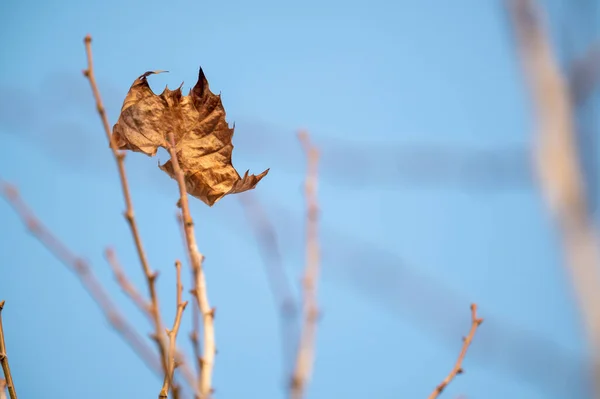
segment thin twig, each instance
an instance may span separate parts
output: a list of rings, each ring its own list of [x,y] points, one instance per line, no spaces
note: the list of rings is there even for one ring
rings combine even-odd
[[[2,321],[2,312],[5,302],[3,299],[0,303],[0,361],[3,371],[5,378],[5,384],[8,389],[9,394],[11,399],[17,399],[16,389],[15,389],[8,360],[4,336]],[[4,387],[2,387],[2,391],[4,391]]]
[[[483,319],[477,317],[477,304],[471,304],[471,328],[467,336],[463,338],[463,344],[458,358],[453,368],[446,378],[439,384],[428,398],[429,399],[434,399],[438,397],[452,380],[459,374],[463,373],[462,363],[471,344],[476,331],[483,321]]]
[[[151,310],[152,305],[149,303],[129,280],[125,274],[117,257],[116,254],[112,248],[107,248],[105,251],[105,256],[114,273],[116,279],[123,292],[129,297],[143,314],[151,321],[153,321],[153,316]]]
[[[169,385],[172,385],[174,397],[177,399],[178,395],[178,389],[173,383],[174,372],[176,367],[176,339],[179,329],[183,312],[188,303],[188,302],[182,300],[182,294],[183,288],[181,278],[181,264],[178,260],[175,262],[176,272],[176,315],[174,320],[172,329],[166,331],[169,338],[169,371],[163,387],[164,395],[162,397],[166,398],[169,390]]]
[[[542,13],[533,0],[508,0],[508,8],[513,24],[526,81],[528,83],[537,125],[534,143],[534,159],[542,192],[562,237],[565,260],[564,266],[571,279],[591,351],[592,371],[596,397],[600,397],[600,304],[600,257],[597,234],[586,197],[583,175],[578,157],[575,135],[575,125],[570,94],[566,80],[560,69],[544,26]]]
[[[179,164],[173,133],[168,133],[168,141],[165,145],[170,153],[175,178],[178,184],[180,195],[179,205],[181,210],[187,247],[191,263],[193,275],[194,285],[191,291],[203,316],[203,338],[204,350],[202,358],[200,374],[200,395],[202,399],[208,398],[213,393],[212,382],[212,376],[216,351],[214,327],[214,309],[210,307],[202,262],[204,257],[198,249],[195,237],[194,227],[194,223],[190,213],[184,175]]]
[[[306,242],[306,262],[303,280],[303,323],[301,327],[300,339],[295,366],[292,374],[290,395],[291,399],[299,399],[303,397],[309,380],[311,376],[314,362],[316,329],[318,316],[317,287],[320,269],[320,260],[318,236],[318,218],[319,210],[317,198],[318,168],[318,161],[319,155],[317,149],[311,144],[307,133],[301,132],[299,137],[307,156],[307,173],[305,185],[305,194],[307,207]]]
[[[150,369],[160,375],[160,366],[153,352],[127,321],[122,317],[106,292],[93,274],[93,270],[87,262],[73,253],[41,223],[21,198],[16,188],[0,180],[1,193],[18,215],[34,237],[41,243],[61,262],[78,277],[80,281],[92,298],[100,308],[113,328],[118,331]]]
[[[153,337],[159,350],[162,366],[164,371],[164,375],[168,375],[167,356],[167,351],[157,294],[155,284],[158,273],[151,270],[144,250],[136,221],[124,164],[125,153],[119,150],[112,136],[110,127],[106,113],[96,81],[94,71],[91,44],[92,39],[90,35],[87,35],[84,40],[87,57],[88,68],[83,72],[89,81],[96,103],[97,109],[103,125],[105,133],[117,165],[122,190],[125,202],[126,209],[124,214],[130,228],[135,244],[137,252],[147,283],[151,305],[151,311],[154,323],[154,333]]]

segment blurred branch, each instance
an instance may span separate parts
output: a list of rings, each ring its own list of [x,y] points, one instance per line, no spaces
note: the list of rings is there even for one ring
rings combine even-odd
[[[305,272],[303,280],[303,323],[301,327],[300,339],[295,367],[292,375],[291,386],[291,399],[299,399],[303,397],[309,380],[311,376],[314,361],[316,328],[318,316],[317,285],[320,272],[320,260],[318,234],[318,222],[319,210],[317,196],[318,170],[318,151],[311,143],[307,133],[301,131],[299,138],[307,155],[307,173],[305,185],[305,192],[307,212],[306,225],[306,257]]]
[[[6,393],[7,385],[6,380],[2,378],[0,378],[0,399],[7,399]]]
[[[455,337],[463,334],[464,325],[454,316],[470,306],[471,300],[446,281],[424,271],[422,267],[399,255],[397,251],[337,229],[320,225],[320,241],[327,247],[328,267],[323,269],[324,278],[331,278],[331,282],[344,286],[395,316],[408,321],[451,350],[455,344]],[[581,358],[564,345],[541,333],[525,329],[510,319],[497,314],[487,314],[486,319],[486,333],[479,337],[477,346],[470,349],[469,358],[489,370],[529,384],[550,395],[558,393],[566,397],[580,394],[584,391]],[[277,227],[279,244],[293,260],[300,256],[294,244],[300,240],[302,228],[305,218],[276,202],[264,200],[264,207]],[[233,216],[232,212],[223,212],[218,218],[228,221],[231,234],[246,234],[241,228],[240,219]]]
[[[164,332],[156,290],[155,283],[158,273],[151,270],[142,243],[134,213],[133,205],[130,194],[124,163],[125,153],[118,150],[117,145],[112,138],[110,126],[96,81],[94,73],[91,43],[92,39],[90,35],[87,35],[84,40],[87,57],[88,68],[83,72],[90,84],[96,103],[97,109],[103,125],[105,133],[117,165],[126,207],[125,216],[131,231],[140,262],[146,279],[150,297],[151,306],[150,310],[154,324],[155,333],[153,337],[158,347],[164,375],[168,375],[167,354]]]
[[[285,370],[289,367],[289,350],[294,348],[292,343],[296,342],[295,329],[295,324],[298,308],[285,268],[275,229],[264,208],[252,192],[247,192],[239,198],[246,217],[255,234],[264,263],[269,285],[276,305],[280,313],[281,327],[281,341],[283,349]]]
[[[212,393],[212,376],[215,356],[216,352],[214,326],[214,309],[211,308],[209,303],[204,272],[202,263],[204,258],[198,249],[195,237],[194,227],[194,223],[190,213],[184,175],[179,164],[173,133],[168,133],[168,141],[165,146],[168,150],[171,156],[174,175],[178,184],[180,195],[179,205],[181,210],[187,247],[189,253],[194,280],[194,286],[191,291],[203,316],[204,344],[204,351],[201,364],[200,377],[200,394],[202,399],[209,397]]]
[[[564,78],[561,73],[545,30],[541,11],[532,0],[509,0],[509,11],[512,18],[526,79],[530,89],[537,124],[536,143],[534,158],[538,171],[540,185],[562,237],[565,256],[565,268],[570,275],[581,313],[592,355],[593,374],[592,379],[595,383],[596,395],[600,395],[600,305],[600,268],[597,235],[592,222],[581,171],[579,165],[575,143],[575,126],[570,95]]]
[[[483,321],[483,319],[477,317],[477,304],[471,304],[471,328],[467,336],[463,338],[463,345],[456,363],[451,371],[445,379],[439,384],[428,398],[433,399],[437,398],[451,381],[459,374],[463,373],[462,364],[477,329]]]
[[[0,391],[5,393],[5,388],[7,388],[11,399],[17,399],[16,389],[15,389],[8,360],[4,336],[2,321],[2,311],[4,307],[5,301],[1,299],[0,304],[0,361],[3,371],[5,378],[4,383],[0,385]]]
[[[86,261],[76,256],[38,220],[21,198],[15,187],[0,181],[1,193],[21,219],[23,223],[40,243],[44,245],[52,254],[77,276],[92,298],[100,308],[111,325],[128,343],[149,368],[160,375],[160,366],[154,353],[142,339],[120,314],[94,275],[92,269]]]
[[[129,280],[125,274],[117,257],[113,249],[108,247],[105,251],[105,256],[112,269],[118,284],[126,295],[130,298],[144,315],[152,322],[153,318],[152,312],[151,310],[152,306],[139,292],[133,284]]]
[[[295,302],[292,287],[286,273],[274,226],[258,200],[250,191],[239,197],[247,219],[248,218],[250,224],[254,229],[261,252],[264,258],[270,287],[277,304],[280,306],[280,310],[283,315],[295,314]]]

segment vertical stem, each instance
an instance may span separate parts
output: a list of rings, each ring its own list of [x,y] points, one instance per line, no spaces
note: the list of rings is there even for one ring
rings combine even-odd
[[[307,174],[305,184],[305,193],[307,210],[306,239],[306,258],[305,273],[303,279],[303,323],[301,327],[300,339],[295,366],[292,376],[290,398],[299,399],[303,397],[309,380],[311,376],[314,362],[316,330],[318,317],[317,286],[320,269],[320,258],[318,238],[318,217],[319,211],[317,197],[318,159],[319,155],[317,150],[310,142],[308,134],[302,132],[299,136],[307,155]]]
[[[92,39],[90,35],[86,35],[84,42],[87,56],[88,68],[83,72],[89,81],[95,100],[97,109],[103,125],[105,133],[118,168],[119,175],[126,208],[124,215],[130,228],[132,234],[139,259],[147,282],[151,303],[151,312],[153,319],[155,332],[153,337],[159,350],[163,371],[165,376],[168,374],[167,353],[163,327],[155,285],[155,281],[157,277],[157,273],[151,270],[141,239],[135,216],[126,173],[124,163],[125,154],[118,150],[117,146],[111,135],[111,130],[106,113],[96,81],[94,71],[91,44]],[[159,397],[164,394],[161,390]]]
[[[531,95],[537,126],[534,155],[541,188],[562,239],[565,268],[570,277],[591,351],[592,375],[596,397],[600,394],[600,306],[600,257],[597,232],[591,220],[591,215],[585,192],[585,188],[575,143],[575,124],[570,94],[564,77],[559,67],[544,25],[541,11],[534,0],[507,0],[509,11],[513,24],[525,75]]]
[[[178,184],[180,195],[179,205],[180,205],[187,248],[189,253],[193,275],[194,285],[192,292],[202,315],[203,323],[203,350],[204,348],[201,364],[200,377],[200,394],[202,399],[208,398],[212,393],[212,376],[216,351],[214,324],[214,309],[211,308],[209,303],[204,271],[202,263],[204,258],[198,248],[195,237],[194,224],[189,207],[184,174],[180,167],[175,146],[173,133],[168,133],[168,140],[165,144],[170,154],[175,178]]]

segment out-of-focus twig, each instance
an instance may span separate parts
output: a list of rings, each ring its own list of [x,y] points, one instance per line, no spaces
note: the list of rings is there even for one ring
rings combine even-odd
[[[559,68],[549,39],[545,29],[541,11],[532,0],[509,0],[508,3],[526,79],[530,90],[537,126],[535,141],[534,158],[542,190],[562,237],[565,260],[564,265],[571,278],[573,289],[577,299],[592,355],[593,373],[592,379],[595,384],[596,396],[600,398],[600,305],[600,257],[597,237],[585,193],[585,188],[575,143],[575,126],[571,100],[566,81]]]
[[[2,378],[0,378],[0,399],[7,399],[6,393],[7,385],[6,380]]]
[[[173,383],[174,371],[177,366],[176,361],[176,339],[179,329],[183,312],[188,303],[188,302],[182,300],[182,294],[183,288],[181,280],[181,264],[178,260],[175,262],[176,272],[176,315],[171,330],[167,330],[167,334],[169,338],[168,366],[169,368],[168,373],[165,379],[163,390],[165,393],[164,398],[168,397],[166,394],[169,390],[169,386],[172,385],[173,394],[175,399],[178,399],[178,388]]]
[[[92,38],[88,34],[84,40],[87,57],[88,68],[84,71],[84,76],[88,78],[96,103],[97,109],[103,125],[105,133],[117,165],[122,190],[126,207],[125,214],[124,214],[130,228],[141,265],[146,279],[150,297],[151,306],[150,310],[152,315],[155,330],[153,338],[156,342],[160,355],[162,365],[165,377],[168,374],[166,342],[155,285],[155,281],[158,275],[157,272],[153,272],[150,267],[143,246],[134,214],[134,210],[129,189],[124,163],[125,154],[117,148],[117,145],[112,138],[111,130],[106,113],[96,81],[94,73],[93,60],[91,45]]]
[[[205,276],[203,268],[203,256],[200,252],[197,246],[194,229],[194,223],[189,208],[185,179],[184,174],[180,167],[174,139],[173,133],[168,133],[168,141],[165,145],[171,155],[171,159],[174,175],[179,187],[180,197],[179,204],[181,211],[187,247],[189,254],[193,275],[194,285],[191,291],[202,314],[203,320],[203,339],[204,351],[202,357],[200,375],[200,395],[202,399],[208,398],[212,393],[212,376],[216,351],[214,325],[214,309],[210,307],[207,290]]]
[[[0,180],[0,190],[2,194],[21,219],[24,224],[34,236],[41,243],[59,260],[78,277],[83,286],[100,308],[113,328],[115,328],[150,369],[160,375],[160,365],[151,349],[120,314],[108,295],[94,275],[92,269],[86,261],[74,254],[39,221],[21,198],[16,188]]]
[[[297,327],[295,322],[297,318],[298,307],[293,293],[291,284],[286,273],[275,229],[264,208],[251,191],[240,196],[240,202],[250,225],[253,229],[258,242],[261,255],[264,261],[265,269],[269,284],[275,303],[279,308],[281,324],[281,342],[283,351],[284,369],[287,374],[291,365],[291,354],[289,350],[293,350],[294,344],[297,340]]]
[[[471,344],[476,331],[483,321],[483,319],[477,317],[477,304],[471,304],[471,328],[467,336],[463,338],[463,344],[457,360],[452,370],[447,376],[435,389],[427,399],[434,399],[438,397],[452,380],[459,374],[463,373],[462,364],[468,350]]]
[[[2,321],[2,311],[4,307],[5,301],[1,299],[0,304],[0,361],[3,371],[5,379],[4,380],[4,384],[8,390],[11,399],[17,399],[16,391],[12,377],[7,354],[3,328]],[[0,391],[5,392],[5,387],[0,385]]]
[[[107,248],[105,251],[105,256],[112,269],[116,279],[123,292],[130,298],[144,315],[151,321],[153,320],[151,309],[151,304],[146,300],[129,280],[126,276],[116,255],[112,248]]]
[[[317,196],[318,170],[318,161],[319,155],[318,151],[311,143],[307,133],[301,131],[299,138],[304,148],[307,158],[307,174],[305,184],[305,193],[307,210],[306,229],[306,261],[303,279],[303,289],[302,302],[303,318],[294,369],[292,373],[290,395],[290,399],[299,399],[303,397],[307,385],[312,373],[315,351],[316,328],[318,317],[317,286],[320,272],[320,259],[318,235],[318,222],[319,210]]]
[[[277,304],[281,307],[282,313],[286,314],[291,311],[294,312],[295,304],[293,291],[284,267],[282,258],[274,227],[264,209],[251,191],[240,196],[240,201],[247,217],[251,225],[254,229],[264,258],[267,260],[266,264],[270,287]]]
[[[6,381],[4,378],[0,378],[0,399],[6,399]]]

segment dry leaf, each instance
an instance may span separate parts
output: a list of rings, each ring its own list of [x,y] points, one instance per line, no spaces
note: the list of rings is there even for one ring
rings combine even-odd
[[[167,134],[173,132],[178,160],[185,177],[187,192],[211,206],[225,195],[251,190],[268,173],[268,169],[258,175],[248,175],[248,170],[242,179],[233,166],[231,158],[233,149],[232,138],[234,129],[230,128],[225,118],[225,113],[220,96],[212,93],[202,69],[200,68],[198,81],[187,96],[182,96],[181,87],[172,91],[167,88],[159,95],[154,94],[147,82],[147,77],[160,71],[152,71],[144,73],[133,83],[124,101],[119,118],[113,129],[113,138],[119,149],[141,152],[149,156],[155,156],[159,146],[167,149]],[[159,167],[174,179],[173,167],[170,160]]]

